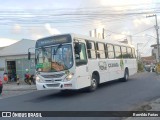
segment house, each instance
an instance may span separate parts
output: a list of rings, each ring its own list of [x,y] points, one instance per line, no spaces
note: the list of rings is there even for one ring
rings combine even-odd
[[[34,48],[35,46],[36,41],[27,39],[23,39],[15,43],[5,47],[1,48],[0,49],[0,76],[3,77],[4,72],[6,72],[11,76],[16,74],[19,75],[20,79],[22,79],[24,78],[25,70],[28,69],[30,73],[34,73],[35,69],[34,54],[35,54],[34,49],[30,49],[31,55],[32,60],[28,60],[28,49],[30,48]]]

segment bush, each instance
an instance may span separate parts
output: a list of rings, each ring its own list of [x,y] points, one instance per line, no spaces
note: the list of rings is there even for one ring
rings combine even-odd
[[[144,72],[144,67],[142,62],[140,61],[139,60],[137,64],[138,66],[138,72]]]

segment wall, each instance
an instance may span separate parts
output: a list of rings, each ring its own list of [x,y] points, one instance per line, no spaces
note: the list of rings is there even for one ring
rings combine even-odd
[[[28,60],[28,55],[18,55],[16,56],[6,56],[0,57],[0,68],[3,68],[5,69],[3,70],[0,69],[1,70],[0,72],[0,76],[3,78],[4,71],[7,70],[7,63],[5,62],[10,61],[16,61],[16,72],[18,76],[19,74],[20,80],[23,80],[24,78],[24,74],[26,73],[26,69],[28,69],[30,74],[34,74],[35,72],[35,62],[34,58],[35,56],[33,55],[31,56],[31,60]]]

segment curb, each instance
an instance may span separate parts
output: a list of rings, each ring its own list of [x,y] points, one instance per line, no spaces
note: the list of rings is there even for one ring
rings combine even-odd
[[[36,90],[36,88],[31,88],[33,89],[5,89],[2,91],[27,91]]]

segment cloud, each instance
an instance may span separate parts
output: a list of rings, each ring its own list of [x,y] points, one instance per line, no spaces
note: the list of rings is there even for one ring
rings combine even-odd
[[[49,23],[47,23],[46,22],[45,27],[51,35],[60,34],[60,31],[58,29],[54,28],[53,29]]]
[[[43,35],[39,34],[32,34],[32,39],[35,40],[45,37]]]
[[[6,38],[0,38],[0,47],[2,47],[10,45],[16,42],[17,42],[17,40]]]
[[[21,32],[22,28],[21,25],[17,24],[16,23],[13,27],[13,33],[17,33],[16,34]]]
[[[147,25],[151,25],[151,20],[144,18],[140,18],[138,19],[134,19],[133,22],[135,26],[135,27],[139,27],[141,25],[145,25],[143,24]]]
[[[129,5],[133,4],[131,5],[136,4],[145,4],[152,3],[153,0],[140,0],[135,2],[135,0],[111,0],[113,1],[109,0],[100,0],[100,4],[104,6],[116,6],[125,5]]]

